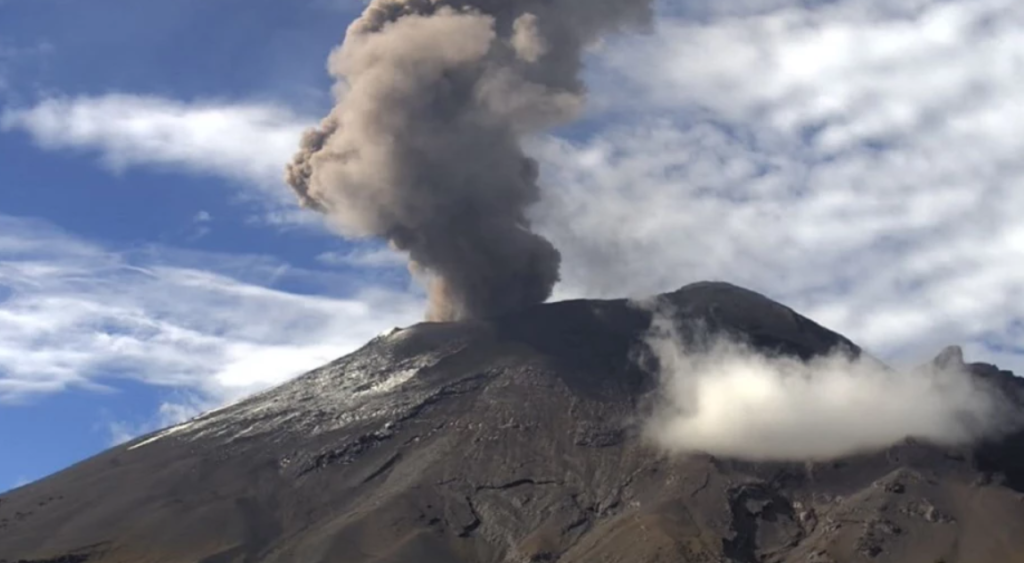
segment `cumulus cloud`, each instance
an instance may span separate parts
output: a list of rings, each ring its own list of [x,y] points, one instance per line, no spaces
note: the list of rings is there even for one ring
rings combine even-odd
[[[533,147],[549,190],[533,212],[538,229],[563,251],[562,282],[556,297],[648,295],[702,279],[727,279],[797,307],[887,359],[916,360],[948,343],[963,343],[971,355],[995,359],[1016,370],[1024,368],[1019,325],[1024,316],[1024,271],[1016,265],[1024,255],[1024,230],[1018,216],[1024,205],[1024,172],[1016,163],[1023,146],[1012,125],[1024,117],[1024,66],[1024,5],[1001,0],[884,2],[857,0],[813,3],[779,0],[721,4],[695,3],[668,8],[655,34],[612,42],[593,60],[594,110],[591,121],[573,136],[540,138]]]
[[[284,381],[358,348],[385,328],[408,325],[418,319],[424,299],[388,285],[370,285],[339,275],[304,271],[266,258],[182,253],[159,247],[125,254],[73,237],[46,224],[0,215],[0,403],[18,401],[72,387],[97,388],[116,385],[117,379],[132,379],[149,384],[187,390],[218,404]],[[309,293],[290,292],[286,287],[300,287]]]
[[[658,363],[661,388],[660,402],[647,427],[648,436],[655,444],[677,453],[704,453],[736,459],[760,461],[818,461],[883,449],[911,437],[940,445],[964,445],[1002,430],[1005,424],[1002,396],[971,376],[962,365],[929,366],[906,372],[894,371],[868,356],[853,357],[841,351],[805,362],[788,356],[767,356],[746,344],[724,336],[703,334],[708,340],[698,345],[681,337],[669,315],[658,313],[646,342]]]
[[[281,179],[281,170],[290,157],[297,139],[311,122],[283,107],[262,103],[186,102],[152,96],[125,94],[112,94],[95,97],[48,98],[31,107],[7,109],[0,116],[0,129],[25,131],[41,147],[52,150],[81,150],[97,153],[102,163],[115,171],[141,166],[157,166],[229,178],[242,188],[241,194],[279,206],[292,201]]]

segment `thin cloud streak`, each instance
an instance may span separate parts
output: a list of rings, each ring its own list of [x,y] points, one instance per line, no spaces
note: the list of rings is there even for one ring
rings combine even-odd
[[[346,252],[328,252],[320,254],[316,259],[323,264],[330,266],[342,266],[371,269],[388,268],[405,268],[408,260],[401,253],[385,248],[378,249],[364,250],[357,249]]]

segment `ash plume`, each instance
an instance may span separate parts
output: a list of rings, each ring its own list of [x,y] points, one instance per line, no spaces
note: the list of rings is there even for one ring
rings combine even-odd
[[[380,237],[410,257],[410,270],[427,284],[430,300],[428,319],[453,320],[495,315],[545,301],[559,279],[560,255],[550,242],[531,231],[525,210],[539,200],[538,167],[519,145],[522,138],[574,120],[582,110],[586,90],[581,79],[583,50],[609,33],[645,28],[652,18],[651,0],[374,0],[349,28],[344,43],[332,53],[327,68],[338,81],[335,90],[337,104],[319,127],[306,133],[285,177],[305,206],[325,214],[345,237]]]

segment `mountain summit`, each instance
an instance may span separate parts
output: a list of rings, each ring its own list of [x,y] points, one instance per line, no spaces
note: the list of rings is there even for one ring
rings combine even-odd
[[[1024,435],[1008,431],[968,444],[940,444],[916,438],[835,459],[766,462],[694,451],[682,453],[653,444],[648,423],[663,405],[665,360],[650,343],[659,322],[691,354],[701,354],[722,336],[763,357],[813,365],[816,359],[838,355],[851,361],[873,361],[852,342],[758,293],[723,283],[697,283],[645,302],[577,301],[540,305],[495,320],[421,324],[376,338],[360,350],[268,392],[116,448],[0,498],[0,563],[294,563],[623,562],[796,562],[1024,563]],[[949,348],[930,364],[995,389],[1006,403],[999,415],[1012,418],[1024,395],[1019,379],[989,364],[965,364],[959,348]],[[757,387],[760,372],[749,368],[745,385]]]

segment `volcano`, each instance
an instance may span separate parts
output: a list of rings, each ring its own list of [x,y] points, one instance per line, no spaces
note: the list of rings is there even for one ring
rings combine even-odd
[[[621,300],[543,304],[496,320],[422,324],[380,336],[358,351],[268,392],[115,448],[0,498],[0,563],[369,563],[550,562],[574,563],[735,562],[836,563],[862,561],[913,563],[1024,563],[1024,433],[1013,433],[965,447],[942,447],[908,439],[883,450],[817,463],[748,462],[703,454],[671,455],[649,445],[642,425],[657,395],[658,381],[642,350],[653,316],[650,308]],[[743,339],[761,353],[809,359],[840,349],[851,355],[865,354],[854,342],[761,295],[729,284],[704,282],[658,297],[680,321]],[[990,382],[1019,408],[1024,400],[1024,385],[1012,374],[987,364],[963,364],[967,376]],[[963,363],[953,347],[935,359],[941,365]]]

